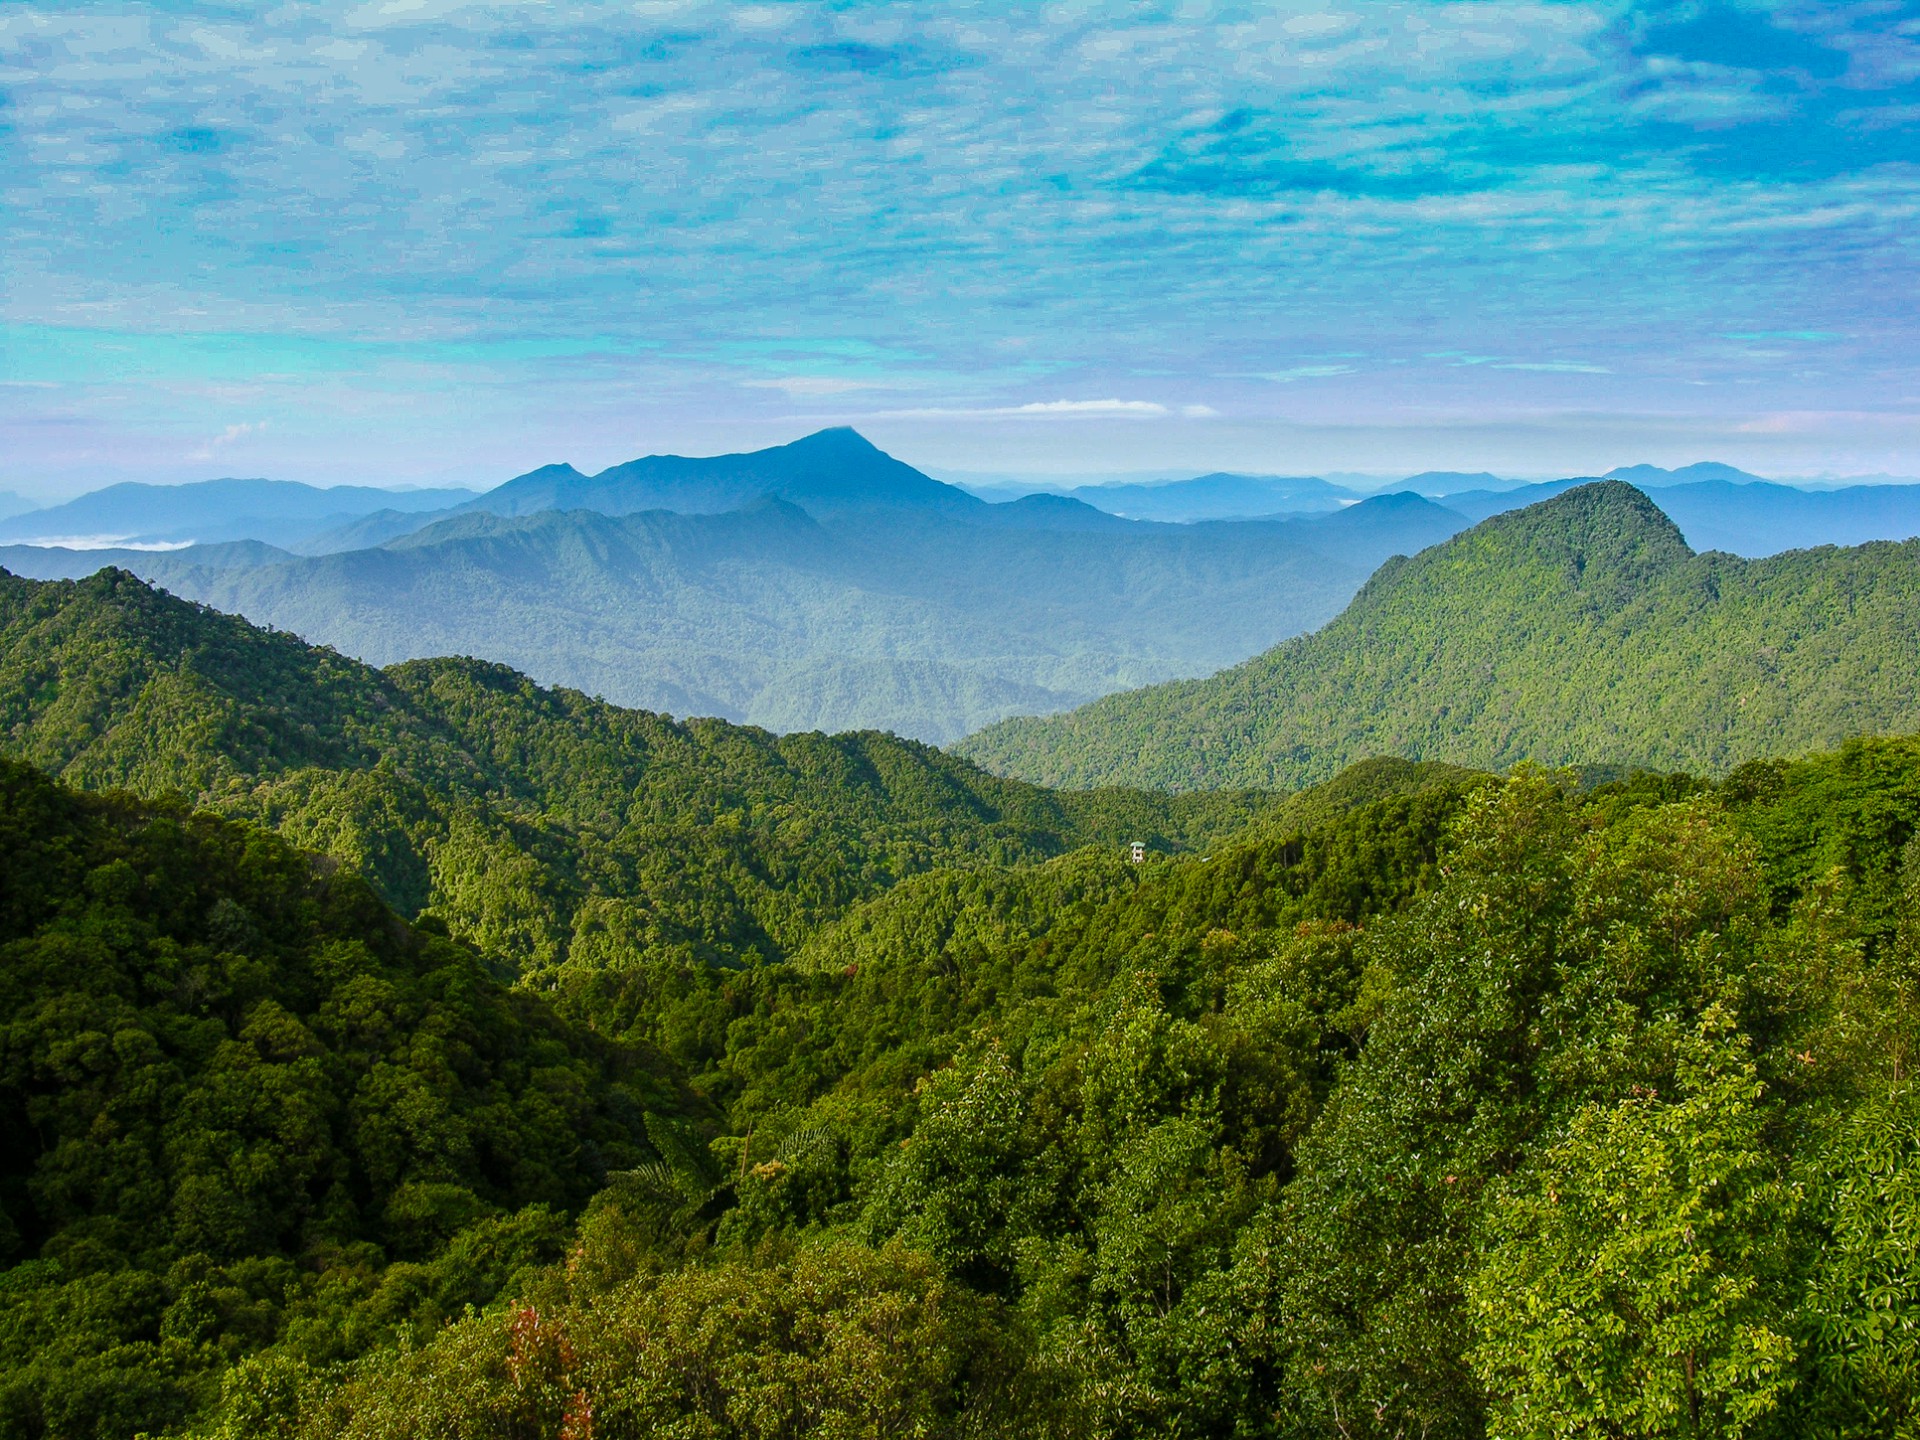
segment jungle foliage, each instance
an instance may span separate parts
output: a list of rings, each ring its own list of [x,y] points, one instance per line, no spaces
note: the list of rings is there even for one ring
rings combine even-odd
[[[6,741],[81,784],[187,788],[197,802],[85,796],[16,764],[0,789],[0,968],[8,1269],[0,1274],[1,1436],[715,1437],[1044,1435],[1086,1437],[1916,1436],[1920,1423],[1920,739],[1877,739],[1699,778],[1373,761],[1284,801],[1049,795],[879,737],[773,737],[623,714],[466,662],[375,672],[176,604],[125,580],[24,592],[36,640],[8,651]],[[448,815],[418,853],[433,904],[409,927],[350,873],[276,838],[349,833],[326,809],[268,802],[399,778]],[[473,874],[503,896],[566,896],[565,949],[548,957],[448,899]],[[680,847],[621,871],[623,807],[643,807]],[[632,920],[678,896],[757,924],[671,932]],[[515,843],[438,873],[459,824]],[[810,827],[809,869],[778,870],[782,822]],[[1141,865],[1125,856],[1135,826],[1161,837]]]
[[[1387,562],[1335,621],[1215,676],[1115,694],[1063,715],[1002,721],[954,747],[992,770],[1052,785],[1143,785],[1179,789],[1237,786],[1291,788],[1326,780],[1347,764],[1378,754],[1503,769],[1520,761],[1724,771],[1747,760],[1833,746],[1858,733],[1906,733],[1920,727],[1920,541],[1794,551],[1760,560],[1691,552],[1677,529],[1643,493],[1622,482],[1601,482],[1491,520],[1409,559]]]
[[[0,760],[0,1264],[0,1434],[121,1436],[173,1428],[208,1409],[232,1361],[271,1344],[278,1355],[324,1366],[403,1338],[424,1341],[471,1305],[488,1303],[564,1253],[568,1219],[617,1172],[659,1159],[657,1142],[705,1111],[657,1055],[597,1037],[530,992],[503,987],[471,949],[401,923],[358,878],[259,830],[177,806],[78,795],[20,763]]]
[[[1198,856],[1131,864],[1109,852],[914,877],[818,932],[792,959],[716,979],[729,1019],[708,1092],[726,1113],[701,1155],[623,1173],[591,1202],[559,1263],[419,1346],[328,1365],[268,1348],[234,1370],[211,1425],[233,1435],[599,1435],[1550,1436],[1912,1435],[1920,1383],[1920,1102],[1912,1078],[1920,996],[1920,741],[1877,741],[1796,762],[1748,766],[1720,784],[1646,774],[1583,792],[1567,774],[1449,775],[1399,766],[1400,791]],[[645,996],[597,996],[601,1016],[644,1012]],[[1361,788],[1393,789],[1381,765]]]

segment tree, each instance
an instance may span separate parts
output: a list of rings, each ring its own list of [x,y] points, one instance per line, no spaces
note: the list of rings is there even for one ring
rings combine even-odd
[[[1494,1397],[1489,1432],[1500,1440],[1597,1434],[1621,1437],[1738,1437],[1776,1406],[1790,1382],[1794,1352],[1772,1280],[1795,1201],[1762,1143],[1761,1086],[1723,1008],[1710,1008],[1679,1066],[1679,1096],[1668,1101],[1644,1086],[1617,1104],[1591,1103],[1576,1113],[1564,1138],[1492,1203],[1488,1224],[1493,1244],[1467,1289],[1481,1339],[1469,1358]]]

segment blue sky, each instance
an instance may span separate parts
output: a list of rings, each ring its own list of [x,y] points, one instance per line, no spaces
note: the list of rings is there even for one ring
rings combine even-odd
[[[648,451],[752,448],[838,422],[937,472],[1374,471],[1463,468],[1543,475],[1717,457],[1771,474],[1920,472],[1920,5],[1551,3],[1216,5],[576,4],[15,4],[0,13],[0,487],[54,494],[116,479],[248,474],[376,483],[489,482],[554,459],[592,469]]]

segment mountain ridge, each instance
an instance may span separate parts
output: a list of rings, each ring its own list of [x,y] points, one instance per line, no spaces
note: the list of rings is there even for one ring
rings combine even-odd
[[[231,477],[174,485],[122,482],[67,501],[0,520],[0,543],[83,536],[147,543],[244,540],[285,543],[379,509],[415,514],[439,510],[473,497],[473,491],[459,488],[396,490],[356,485],[321,487],[294,481]]]
[[[404,917],[431,911],[461,937],[525,971],[546,971],[604,948],[607,925],[703,960],[777,955],[808,922],[933,864],[1046,857],[1098,838],[1113,848],[1139,833],[1171,848],[1258,803],[1176,802],[1149,795],[1063,796],[991,775],[929,746],[875,733],[782,735],[711,719],[685,720],[609,705],[573,690],[541,688],[504,665],[457,656],[411,661],[382,670],[156,589],[128,572],[109,569],[79,581],[33,582],[0,571],[0,751],[80,788],[181,796],[231,818],[251,820],[359,870]]]
[[[567,465],[549,465],[510,480],[462,505],[461,509],[516,515],[547,509],[587,509],[614,516],[662,509],[684,514],[724,513],[770,496],[825,513],[876,506],[970,513],[986,504],[958,487],[942,483],[878,449],[851,427],[835,427],[762,450],[703,457],[651,454],[587,476]]]
[[[1066,708],[1114,689],[1213,670],[1333,615],[1382,557],[1444,537],[1462,522],[1434,506],[1369,502],[1314,520],[1185,526],[1117,520],[1066,500],[978,508],[962,515],[885,508],[838,512],[821,521],[790,501],[762,498],[747,509],[711,515],[543,510],[516,517],[476,511],[441,518],[381,546],[306,558],[282,555],[247,568],[230,552],[115,553],[113,562],[187,597],[325,642],[379,664],[443,653],[487,654],[537,676],[648,709],[717,715],[781,730],[887,728],[935,741],[955,738],[1006,714]],[[92,573],[100,557],[13,551],[14,567],[42,579]]]
[[[1721,769],[1749,758],[1829,746],[1853,734],[1920,729],[1920,541],[1808,550],[1752,561],[1716,552],[1695,555],[1668,516],[1634,486],[1606,480],[1486,521],[1421,555],[1384,564],[1334,622],[1212,677],[1110,696],[1057,718],[1006,720],[952,747],[991,769],[1055,785],[1127,783],[1181,789],[1227,784],[1288,788],[1328,777],[1342,765],[1375,754],[1501,770],[1521,760]]]

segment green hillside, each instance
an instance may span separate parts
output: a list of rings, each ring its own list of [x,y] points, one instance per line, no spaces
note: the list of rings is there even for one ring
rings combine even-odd
[[[569,1258],[504,1305],[347,1372],[280,1357],[234,1377],[220,1434],[278,1425],[299,1436],[948,1434],[1120,1437],[1535,1434],[1542,1414],[1568,1433],[1777,1437],[1907,1434],[1920,1382],[1920,1296],[1912,1227],[1920,1217],[1920,1112],[1910,1076],[1920,999],[1920,743],[1885,741],[1737,773],[1722,785],[1652,776],[1582,794],[1557,779],[1372,772],[1354,788],[1414,786],[1300,829],[1139,868],[1093,851],[1032,866],[920,875],[818,932],[795,962],[740,978],[757,997],[729,1038],[730,1130],[710,1147],[720,1173],[693,1187],[616,1183],[579,1229]]]
[[[1061,717],[1008,720],[959,743],[956,751],[996,771],[1061,786],[1126,784],[1184,789],[1230,786],[1289,788],[1326,778],[1354,760],[1382,754],[1503,770],[1519,760],[1723,771],[1745,759],[1835,745],[1850,735],[1920,729],[1920,542],[1792,552],[1757,561],[1690,551],[1673,525],[1638,489],[1606,481],[1489,521],[1411,559],[1384,566],[1335,621],[1216,676],[1110,696]]]
[[[322,1366],[407,1337],[420,1341],[562,1256],[570,1222],[613,1172],[651,1163],[707,1113],[681,1091],[663,1062],[561,1019],[539,996],[502,987],[470,950],[401,923],[363,884],[257,830],[171,805],[81,796],[16,761],[0,762],[0,1267],[0,1435],[115,1436],[167,1431],[217,1402],[228,1366],[265,1346]]]
[[[1644,772],[1588,789],[1574,773],[1375,758],[1291,797],[1045,791],[890,736],[787,736],[619,710],[472,660],[370,668],[106,573],[78,583],[0,579],[1,738],[0,803],[0,1440],[526,1437],[530,1440],[1031,1435],[1076,1440],[1617,1434],[1777,1440],[1911,1434],[1920,1386],[1920,739],[1863,739],[1832,753],[1744,764],[1721,780]],[[1666,533],[1594,525],[1599,538],[1558,552],[1604,616],[1675,559]]]
[[[230,816],[255,820],[363,872],[403,914],[427,913],[524,973],[554,971],[572,960],[599,965],[639,952],[730,964],[785,954],[817,921],[930,866],[1042,859],[1093,841],[1116,847],[1135,837],[1172,850],[1242,821],[1259,802],[1244,798],[1177,802],[1139,794],[1058,795],[994,777],[928,747],[876,734],[779,736],[709,720],[680,722],[537,686],[505,667],[468,660],[421,660],[382,671],[159,593],[122,571],[73,582],[30,582],[0,573],[0,750],[88,788],[126,787],[151,796],[175,791]]]

